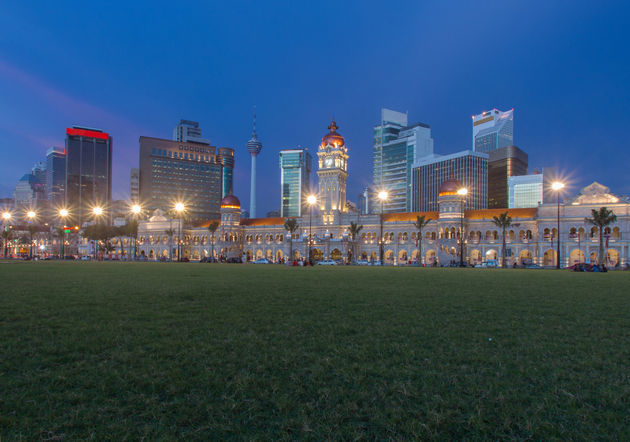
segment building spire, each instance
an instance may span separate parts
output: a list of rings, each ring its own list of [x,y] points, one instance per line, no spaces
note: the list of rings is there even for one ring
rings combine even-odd
[[[253,138],[257,138],[256,129],[256,105],[254,105],[253,108],[253,129],[252,136]]]

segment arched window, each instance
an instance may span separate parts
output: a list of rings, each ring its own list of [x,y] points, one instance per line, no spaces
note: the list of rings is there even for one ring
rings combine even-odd
[[[432,240],[436,240],[437,233],[436,232],[432,232],[431,234],[431,238]]]
[[[527,230],[525,234],[525,237],[528,239],[532,239],[532,234],[531,230]]]
[[[490,231],[486,231],[485,235],[485,239],[488,240],[490,240],[492,236],[491,232]]]
[[[619,227],[614,227],[612,231],[612,237],[615,239],[619,239],[620,237],[620,231]]]
[[[497,240],[498,238],[498,233],[495,229],[492,233],[492,239]]]
[[[595,238],[599,236],[598,228],[594,226],[594,227],[591,228],[590,233],[591,238]]]

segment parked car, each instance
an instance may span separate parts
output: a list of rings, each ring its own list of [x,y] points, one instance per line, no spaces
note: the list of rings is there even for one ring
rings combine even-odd
[[[531,263],[532,264],[528,264],[524,267],[527,269],[543,269],[543,267],[537,264]]]
[[[317,265],[338,265],[336,261],[328,259],[324,259],[326,260],[319,261],[318,260]]]
[[[369,261],[365,260],[357,260],[355,264],[361,266],[367,266],[369,265]]]
[[[230,257],[232,258],[228,258],[226,262],[231,263],[242,263],[242,258],[238,257]]]
[[[370,262],[367,264],[370,266],[380,266],[382,265],[380,260],[375,260]]]
[[[270,264],[270,261],[268,259],[264,258],[259,258],[252,262],[254,264]]]

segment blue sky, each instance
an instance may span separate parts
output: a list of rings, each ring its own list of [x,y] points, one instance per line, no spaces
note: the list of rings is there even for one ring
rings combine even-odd
[[[235,192],[246,206],[249,198],[249,158],[245,145],[251,134],[252,104],[258,108],[258,133],[264,147],[259,158],[259,213],[280,208],[278,150],[299,146],[315,149],[334,114],[349,147],[349,199],[354,200],[362,187],[372,182],[372,126],[378,123],[380,107],[409,112],[409,122],[421,121],[431,125],[436,153],[449,153],[471,147],[471,115],[490,108],[515,109],[515,143],[529,154],[531,169],[555,165],[570,178],[573,193],[596,179],[618,194],[629,194],[630,54],[626,26],[630,18],[630,6],[623,2],[556,1],[552,2],[477,1],[445,2],[295,2],[66,2],[12,2],[3,5],[0,23],[0,196],[11,196],[15,183],[53,145],[63,145],[65,128],[74,124],[101,128],[114,136],[114,198],[127,197],[129,169],[137,165],[139,135],[169,138],[180,117],[200,121],[204,134],[215,145],[236,148]]]

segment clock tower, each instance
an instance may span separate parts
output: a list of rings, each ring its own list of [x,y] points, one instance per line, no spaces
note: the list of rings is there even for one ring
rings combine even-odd
[[[319,199],[320,211],[324,224],[333,224],[339,213],[347,211],[346,202],[347,161],[348,157],[344,138],[337,131],[338,127],[333,119],[328,127],[330,131],[327,135],[323,137],[317,153],[318,159]]]

